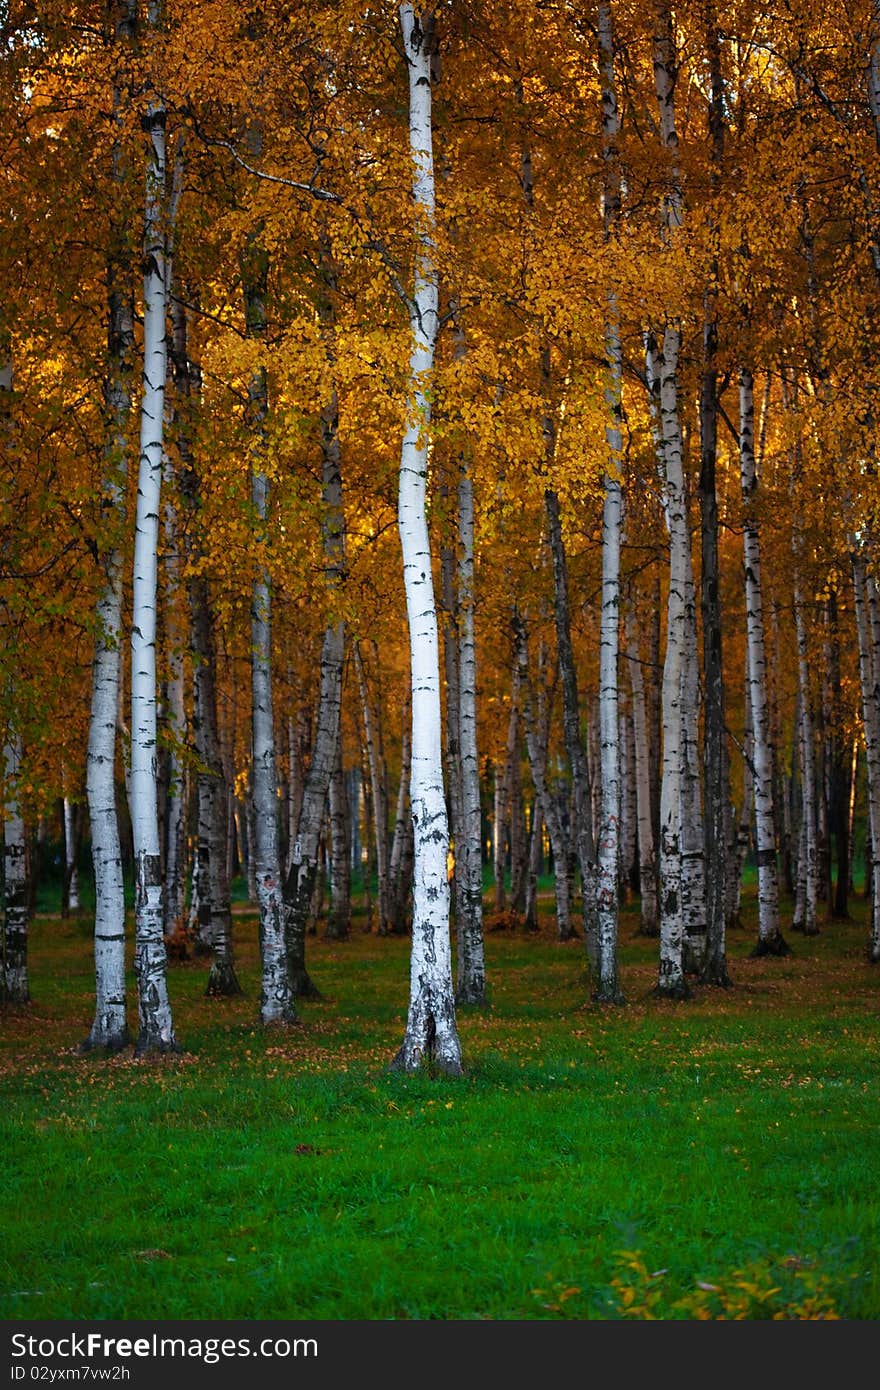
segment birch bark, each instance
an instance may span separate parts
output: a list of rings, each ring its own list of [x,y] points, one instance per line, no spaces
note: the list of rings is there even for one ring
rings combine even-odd
[[[682,998],[689,993],[684,975],[684,923],[682,897],[682,811],[686,752],[683,738],[682,697],[686,658],[687,584],[691,572],[689,535],[683,464],[683,445],[680,421],[678,374],[681,332],[676,322],[667,321],[659,344],[649,338],[649,378],[654,390],[665,490],[664,500],[670,543],[670,576],[667,609],[667,638],[662,687],[663,763],[660,805],[660,959],[657,991],[663,995]],[[663,201],[663,229],[667,242],[683,222],[683,210],[674,101],[676,67],[671,8],[664,0],[657,6],[654,42],[654,68],[661,141],[670,162],[670,173]]]
[[[799,713],[798,732],[800,755],[802,795],[802,870],[799,864],[799,878],[803,877],[803,909],[801,914],[796,916],[805,935],[818,934],[817,911],[818,867],[817,856],[814,739],[808,660],[808,646],[802,587],[799,577],[795,580],[793,596],[798,662]]]
[[[412,764],[410,793],[414,831],[414,897],[409,1010],[403,1043],[392,1065],[399,1070],[414,1071],[426,1063],[450,1074],[461,1074],[462,1066],[453,995],[447,869],[449,834],[443,783],[438,639],[429,536],[425,509],[430,421],[430,384],[438,326],[438,289],[434,237],[435,205],[432,142],[431,53],[434,36],[434,16],[403,3],[399,15],[409,79],[409,127],[414,201],[416,210],[414,295],[410,304],[411,349],[409,363],[408,421],[402,442],[398,510],[410,643],[412,695]]]
[[[485,1003],[485,971],[483,929],[480,785],[477,739],[477,677],[474,617],[474,505],[473,486],[466,458],[461,458],[458,492],[458,533],[459,543],[458,578],[460,825],[457,852],[462,885],[458,942],[457,1002],[477,1005]]]
[[[754,791],[758,880],[759,935],[754,955],[785,955],[789,949],[779,930],[777,863],[773,798],[773,763],[767,690],[764,628],[761,579],[759,525],[755,509],[757,481],[754,451],[754,402],[752,373],[747,367],[740,371],[740,456],[742,489],[749,687],[753,735]]]
[[[605,431],[608,460],[604,477],[599,695],[601,782],[601,805],[596,866],[596,1001],[617,1004],[624,999],[618,983],[617,955],[621,801],[620,753],[618,705],[620,602],[620,563],[623,505],[621,478],[622,438],[622,357],[617,296],[612,289],[607,295],[605,334],[606,377],[604,391],[607,419]],[[601,2],[598,7],[599,52],[602,90],[603,157],[604,161],[603,215],[605,239],[612,237],[621,208],[621,180],[617,149],[619,125],[614,66],[613,35],[610,6]],[[590,887],[584,864],[580,826],[582,807],[577,804],[578,784],[575,778],[576,812],[579,820],[578,843],[585,897]]]
[[[164,404],[167,359],[166,338],[167,293],[164,232],[166,110],[162,99],[155,94],[148,102],[143,119],[147,145],[144,251],[144,355],[134,555],[131,645],[131,812],[135,867],[135,972],[138,984],[139,1016],[138,1054],[176,1048],[167,984],[157,792],[156,699],[156,646],[157,560],[163,442]],[[160,0],[149,0],[148,23],[154,29],[159,23]]]
[[[4,910],[0,966],[0,1003],[25,1004],[30,1001],[27,958],[29,903],[27,871],[26,833],[19,802],[18,783],[22,758],[21,737],[13,730],[8,730],[4,739],[4,795],[3,820]]]
[[[75,914],[79,911],[80,906],[77,856],[79,835],[78,831],[79,807],[66,795],[63,799],[64,856],[65,879],[63,901],[63,908]]]

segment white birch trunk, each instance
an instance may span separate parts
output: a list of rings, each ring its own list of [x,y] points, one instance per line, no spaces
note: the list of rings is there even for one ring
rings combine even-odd
[[[438,288],[433,235],[435,217],[431,95],[431,53],[434,19],[403,3],[399,15],[409,79],[409,123],[414,202],[416,211],[414,296],[410,306],[411,349],[409,363],[408,418],[401,449],[398,514],[410,641],[412,696],[412,764],[410,793],[414,831],[414,896],[409,1008],[404,1041],[392,1065],[409,1072],[427,1063],[446,1073],[461,1074],[462,1066],[453,995],[447,868],[449,835],[443,779],[438,631],[425,503],[430,421],[430,384],[438,326]]]
[[[623,502],[620,472],[622,441],[620,426],[622,363],[618,327],[615,317],[608,317],[605,336],[608,377],[605,396],[612,422],[605,427],[610,462],[605,474],[602,541],[602,597],[600,627],[599,709],[601,805],[597,852],[597,983],[594,997],[602,1003],[620,1003],[623,998],[618,981],[617,953],[621,791],[618,704],[618,664],[620,608],[620,557]]]
[[[458,977],[456,999],[460,1003],[479,1004],[485,1003],[485,975],[483,923],[481,837],[481,815],[476,702],[477,678],[474,618],[474,507],[473,486],[466,459],[462,456],[458,492],[459,541],[458,581],[459,683],[459,747],[461,782],[460,831],[456,851],[462,879],[461,911],[463,919],[459,925]]]
[[[682,740],[684,759],[682,778],[682,911],[685,936],[685,969],[698,974],[703,966],[706,944],[705,843],[702,807],[699,747],[700,707],[700,688],[695,591],[691,549],[688,541],[688,566],[685,585],[685,651],[682,681]]]
[[[297,1019],[290,983],[286,949],[282,884],[279,856],[271,653],[271,589],[268,574],[264,566],[259,566],[253,581],[251,615],[252,732],[254,829],[253,852],[258,897],[261,962],[260,1018],[264,1025],[287,1024]],[[260,526],[267,524],[269,487],[265,474],[255,471],[252,477],[252,501]]]
[[[760,546],[758,522],[752,509],[757,486],[754,446],[754,403],[752,374],[746,367],[740,371],[740,458],[744,517],[743,522],[749,687],[752,716],[759,932],[755,955],[784,955],[789,950],[779,930],[778,883],[773,792],[773,763],[767,690],[764,625],[761,586]]]
[[[79,887],[77,863],[77,813],[72,801],[65,795],[63,802],[66,898],[68,911],[75,913],[79,911]]]
[[[868,600],[868,583],[864,553],[858,548],[854,548],[851,559],[853,579],[854,602],[859,652],[859,666],[863,722],[867,760],[868,814],[872,853],[872,912],[868,951],[869,961],[880,964],[880,665],[877,660],[879,653],[874,644]]]
[[[96,906],[94,943],[96,991],[95,1018],[83,1048],[104,1047],[119,1050],[129,1042],[126,1016],[125,947],[125,913],[123,876],[114,773],[122,632],[122,577],[120,552],[114,548],[105,562],[106,579],[97,606],[98,629],[93,662],[91,709],[87,757],[86,786],[91,829],[91,847],[95,884]],[[124,494],[117,485],[115,507],[124,508]]]
[[[795,917],[805,935],[814,935],[818,933],[817,910],[818,871],[813,717],[811,705],[807,638],[802,590],[798,579],[794,587],[794,610],[798,659],[798,683],[800,699],[798,731],[801,770],[802,804],[801,852],[799,856],[799,883],[803,878],[803,906],[800,915],[796,912]]]
[[[667,641],[662,690],[663,760],[660,813],[660,959],[658,991],[662,994],[683,998],[688,992],[684,974],[683,944],[681,810],[685,769],[685,750],[683,746],[682,695],[686,639],[686,597],[689,562],[688,525],[682,461],[682,444],[679,419],[677,375],[680,338],[677,328],[668,327],[664,334],[662,356],[658,364],[660,381],[660,413],[670,546],[670,575],[667,611]]]
[[[21,813],[17,784],[22,760],[21,736],[9,729],[4,740],[4,802],[3,806],[4,858],[4,909],[0,967],[0,1003],[25,1004],[30,1001],[27,960],[29,905],[25,825]]]
[[[662,687],[663,764],[660,806],[660,955],[658,993],[675,998],[689,994],[684,975],[684,922],[682,904],[682,803],[686,770],[682,722],[682,693],[686,659],[687,585],[691,576],[689,534],[683,467],[683,447],[680,422],[678,373],[681,333],[676,323],[667,322],[653,371],[649,360],[649,378],[656,392],[657,429],[665,492],[664,501],[670,542],[670,575],[667,611],[667,640]],[[661,142],[670,160],[670,173],[663,199],[663,225],[667,242],[681,224],[683,213],[674,100],[676,65],[671,10],[667,3],[660,3],[657,10],[654,43],[654,69]]]
[[[616,293],[608,292],[605,331],[606,376],[604,394],[608,417],[605,430],[608,461],[605,472],[602,538],[602,588],[599,648],[599,702],[601,801],[596,860],[596,964],[597,984],[594,996],[600,1002],[622,1002],[617,963],[621,800],[620,754],[618,709],[619,697],[620,557],[623,520],[623,497],[621,481],[622,437],[622,360],[619,315]],[[614,66],[613,32],[610,5],[598,4],[598,27],[604,164],[603,215],[605,238],[612,236],[620,208],[620,173],[617,148],[619,123]]]
[[[162,464],[166,353],[167,295],[163,220],[165,183],[165,107],[159,99],[149,103],[143,122],[148,137],[144,250],[144,357],[133,577],[132,644],[131,811],[135,867],[135,971],[138,983],[139,1017],[138,1053],[175,1049],[172,1014],[167,989],[157,792],[156,631],[158,534]],[[152,0],[148,8],[150,26],[158,24],[159,4]]]

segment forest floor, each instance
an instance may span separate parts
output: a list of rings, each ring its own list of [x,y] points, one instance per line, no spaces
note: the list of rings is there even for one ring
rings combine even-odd
[[[309,965],[325,999],[301,1005],[302,1025],[282,1033],[259,1030],[256,922],[253,914],[235,917],[241,999],[206,999],[204,962],[175,964],[169,980],[181,1055],[145,1062],[77,1053],[92,1018],[89,920],[35,919],[31,947],[32,1006],[0,1015],[0,1150],[4,1172],[0,1225],[0,1318],[496,1319],[880,1317],[880,970],[865,963],[865,903],[858,899],[853,923],[827,923],[818,938],[791,937],[791,957],[751,960],[753,903],[729,945],[733,990],[695,989],[692,1000],[675,1004],[653,998],[657,944],[635,936],[636,908],[622,919],[623,1009],[589,1005],[582,944],[556,945],[549,915],[540,936],[487,932],[488,1008],[459,1012],[467,1075],[457,1080],[393,1075],[386,1069],[402,1038],[408,989],[408,940],[354,934],[344,943],[309,937]]]

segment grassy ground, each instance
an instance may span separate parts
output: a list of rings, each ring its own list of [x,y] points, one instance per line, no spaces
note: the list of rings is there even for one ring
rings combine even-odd
[[[326,1001],[303,1005],[300,1029],[264,1035],[255,1025],[258,989],[255,921],[249,914],[236,917],[242,1000],[207,1001],[201,963],[174,966],[170,987],[183,1056],[147,1063],[76,1054],[91,1020],[89,922],[37,918],[32,937],[32,1007],[6,1013],[0,1025],[0,1152],[3,1166],[0,1243],[0,1316],[7,1318],[666,1318],[880,1316],[879,972],[864,963],[865,922],[829,925],[815,941],[794,938],[792,958],[750,961],[751,930],[731,941],[732,992],[698,990],[688,1004],[653,1000],[656,947],[633,936],[637,918],[630,910],[622,923],[624,1010],[589,1007],[581,946],[556,946],[549,917],[538,939],[501,931],[487,936],[491,1007],[459,1017],[468,1075],[456,1081],[394,1076],[385,1070],[402,1036],[408,983],[408,942],[356,934],[344,944],[309,938],[310,967]]]

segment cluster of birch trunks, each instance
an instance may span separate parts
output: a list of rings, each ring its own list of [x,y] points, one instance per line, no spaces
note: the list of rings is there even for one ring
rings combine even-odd
[[[562,500],[552,482],[557,423],[549,412],[541,424],[545,468],[544,532],[552,577],[552,637],[517,594],[509,595],[510,699],[505,755],[480,779],[475,614],[475,485],[465,449],[447,502],[456,528],[438,555],[438,596],[429,522],[431,378],[440,323],[431,96],[436,54],[434,14],[402,3],[398,17],[406,71],[414,219],[409,284],[396,283],[411,333],[397,510],[407,617],[410,676],[395,789],[388,786],[378,648],[345,628],[346,532],[338,396],[328,386],[321,414],[321,544],[328,613],[314,698],[301,708],[279,707],[271,575],[262,557],[272,518],[266,429],[272,406],[260,348],[266,341],[270,253],[255,223],[240,255],[241,318],[255,358],[245,404],[254,541],[251,583],[248,781],[244,794],[217,696],[221,663],[209,585],[197,549],[201,467],[188,408],[202,389],[184,298],[176,292],[174,232],[188,165],[185,134],[168,151],[164,99],[153,89],[140,114],[145,135],[142,352],[137,350],[131,227],[114,225],[108,248],[105,492],[118,518],[119,543],[103,554],[85,781],[96,894],[96,1003],[87,1047],[119,1048],[127,1043],[124,880],[116,776],[120,726],[126,727],[125,781],[135,894],[134,930],[139,1052],[176,1048],[167,966],[169,946],[185,937],[210,954],[209,994],[237,993],[229,875],[243,867],[259,912],[262,1023],[282,1025],[296,1020],[296,997],[312,993],[305,943],[329,875],[331,935],[350,930],[352,870],[376,871],[378,930],[412,933],[410,1008],[397,1066],[461,1070],[455,1005],[485,1003],[483,870],[491,839],[495,910],[537,924],[537,877],[550,850],[559,939],[583,935],[598,1002],[619,1003],[618,913],[622,892],[638,887],[643,932],[659,937],[658,992],[680,998],[694,975],[715,986],[728,983],[726,932],[738,916],[744,858],[752,842],[758,877],[758,954],[783,955],[789,948],[780,927],[780,873],[796,901],[793,926],[811,934],[832,887],[830,838],[837,836],[836,909],[843,909],[849,885],[859,741],[864,740],[869,845],[880,851],[880,599],[869,525],[851,534],[846,612],[858,654],[861,730],[844,735],[834,724],[841,642],[835,590],[825,601],[826,672],[817,727],[797,524],[791,527],[798,693],[791,759],[785,759],[769,667],[779,615],[763,606],[760,477],[771,377],[756,408],[753,364],[736,365],[746,639],[746,734],[739,752],[744,780],[734,789],[724,679],[716,470],[719,420],[718,307],[707,291],[699,391],[699,565],[695,566],[685,450],[681,323],[666,313],[645,326],[642,357],[669,569],[652,592],[622,586],[624,370],[618,293],[610,282],[605,297],[603,388],[607,422],[603,474],[597,691],[588,697],[577,665]],[[3,995],[26,1000],[27,840],[15,793],[21,741],[11,727],[5,742]],[[653,43],[656,121],[666,161],[661,236],[671,242],[689,217],[679,166],[673,12],[659,5]],[[598,3],[594,26],[602,111],[604,236],[614,239],[625,198],[611,6]],[[337,286],[329,250],[317,268],[316,316],[332,360]],[[169,607],[160,630],[168,649],[160,725],[157,679],[159,597],[186,589],[186,604]],[[880,852],[869,855],[872,908],[869,957],[880,961]],[[722,160],[724,82],[710,71],[717,164]],[[136,512],[125,514],[132,420],[138,420]],[[247,130],[244,166],[258,177],[264,134],[256,117]],[[133,532],[131,622],[122,621],[126,528]],[[467,353],[467,312],[453,301],[447,311],[460,355]],[[340,716],[344,697],[352,703],[360,747],[345,749]],[[132,38],[137,5],[116,5],[116,42]],[[532,158],[526,145],[520,156],[524,208],[534,207]],[[549,400],[553,357],[537,332],[534,349]],[[121,87],[114,177],[126,178]],[[783,406],[791,405],[798,383],[781,372],[776,384]],[[122,656],[129,651],[130,707],[123,708]],[[159,25],[159,0],[149,0],[146,25]],[[11,392],[13,364],[4,364],[0,389]],[[801,463],[794,445],[789,460],[793,489]],[[192,650],[190,693],[182,653]]]

